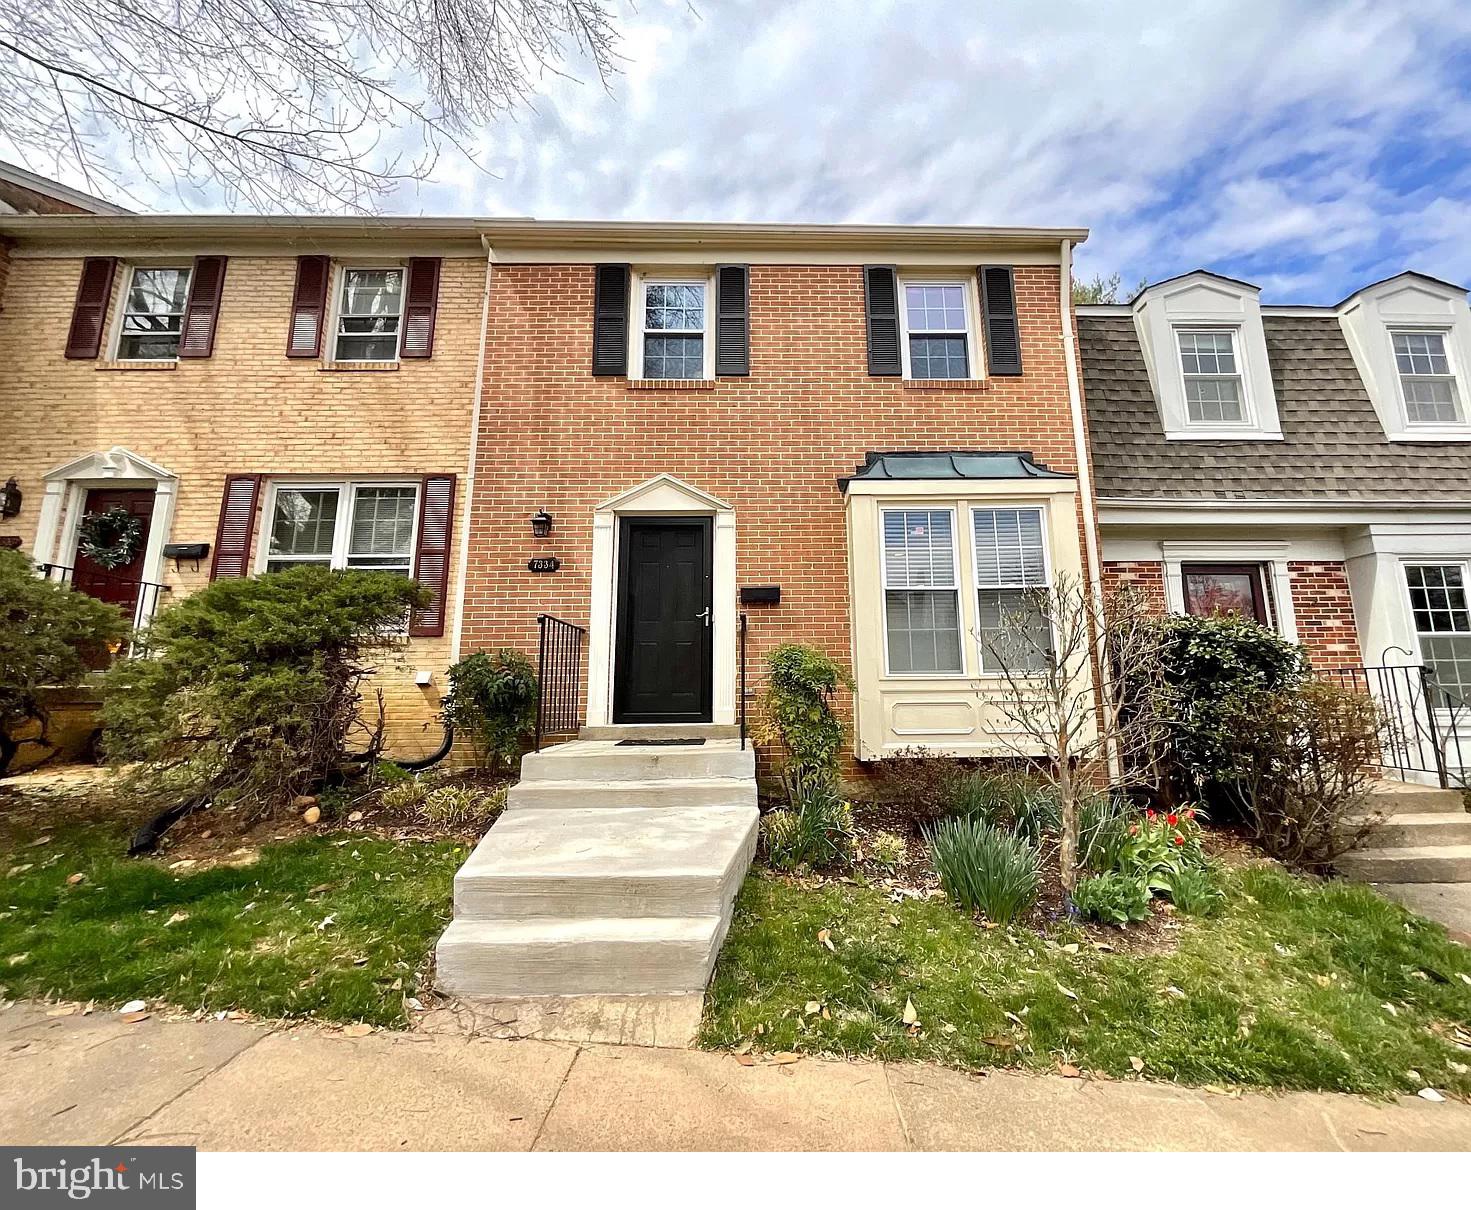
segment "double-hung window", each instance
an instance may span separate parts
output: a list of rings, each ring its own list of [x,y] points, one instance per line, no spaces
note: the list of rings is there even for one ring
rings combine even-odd
[[[177,359],[184,315],[187,304],[191,269],[137,266],[131,272],[118,334],[117,358],[121,360],[168,360]]]
[[[1471,700],[1471,595],[1466,564],[1462,563],[1407,564],[1406,573],[1412,614],[1424,661],[1434,672],[1438,682],[1460,697]]]
[[[957,673],[963,671],[960,636],[960,618],[953,511],[946,509],[905,509],[882,509],[882,573],[889,672],[894,674]]]
[[[971,325],[966,283],[958,282],[904,282],[903,287],[904,350],[908,377],[914,379],[966,379],[971,375]]]
[[[272,494],[266,557],[266,571],[278,571],[297,564],[388,571],[408,576],[412,574],[418,488],[409,484],[335,483],[306,485],[276,484]]]
[[[398,359],[403,297],[404,270],[400,268],[344,268],[341,272],[333,359],[342,362],[389,362]]]
[[[976,508],[972,512],[977,590],[977,621],[982,673],[1043,671],[1047,668],[1052,648],[1052,634],[1047,612],[1048,573],[1041,508]]]
[[[698,380],[706,377],[706,349],[707,283],[703,281],[664,281],[643,279],[641,283],[641,360],[642,378],[650,379]]]
[[[1409,424],[1461,424],[1463,419],[1455,378],[1447,353],[1445,333],[1438,331],[1395,331],[1392,335],[1396,364],[1406,409],[1406,417]]]
[[[1245,424],[1248,420],[1234,329],[1190,329],[1178,329],[1177,335],[1188,421],[1194,425]]]

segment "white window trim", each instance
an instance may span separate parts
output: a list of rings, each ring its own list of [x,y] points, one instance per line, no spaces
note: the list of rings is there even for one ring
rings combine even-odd
[[[700,379],[663,379],[650,381],[709,381],[715,379],[715,326],[712,322],[714,304],[717,296],[714,270],[688,270],[672,267],[666,271],[657,269],[632,271],[630,292],[631,304],[628,379],[644,380],[643,364],[646,316],[646,287],[651,284],[701,285],[704,295],[703,371]]]
[[[1175,372],[1180,384],[1184,426],[1191,436],[1200,439],[1222,434],[1233,436],[1259,431],[1260,427],[1244,368],[1242,352],[1242,333],[1239,325],[1216,323],[1197,323],[1185,322],[1172,325],[1175,366]],[[1184,371],[1181,337],[1187,333],[1226,334],[1229,338],[1241,396],[1243,418],[1239,421],[1195,421],[1190,418],[1187,388],[1188,376]],[[1206,375],[1203,377],[1227,377],[1224,375]]]
[[[1445,432],[1464,433],[1471,428],[1471,407],[1467,401],[1467,395],[1454,351],[1453,328],[1451,324],[1417,324],[1393,323],[1387,326],[1396,397],[1400,410],[1400,418],[1407,433],[1434,436]],[[1411,418],[1409,402],[1405,394],[1404,375],[1400,373],[1394,340],[1397,335],[1436,335],[1441,337],[1449,373],[1445,376],[1450,379],[1461,419],[1452,422],[1438,421],[1418,421]],[[1414,377],[1442,377],[1435,375],[1410,375]]]
[[[1050,528],[1048,511],[1045,505],[972,504],[968,511],[969,530],[968,535],[971,546],[972,578],[974,598],[971,605],[976,610],[972,633],[977,647],[977,667],[981,676],[996,678],[1004,676],[1003,672],[989,670],[986,666],[984,650],[981,640],[979,605],[979,592],[989,590],[1051,592],[1054,584],[1053,559],[1049,537]],[[975,543],[975,516],[980,513],[1011,512],[1033,512],[1038,515],[1042,542],[1044,583],[1040,585],[981,585],[979,575],[979,565]],[[1050,625],[1055,651],[1057,635],[1055,618]]]
[[[333,263],[326,334],[327,339],[324,345],[324,360],[329,364],[358,365],[387,365],[400,363],[407,302],[408,268],[404,261],[389,262],[377,261],[370,262],[344,261]],[[366,358],[342,359],[338,357],[339,327],[342,316],[342,297],[348,270],[359,271],[397,271],[401,273],[400,308],[394,356],[390,358]]]
[[[188,313],[188,305],[193,286],[194,262],[180,263],[175,259],[129,261],[119,265],[124,270],[122,286],[115,312],[111,322],[108,347],[111,360],[125,364],[167,364],[179,361],[177,352],[173,357],[157,358],[124,358],[119,355],[129,294],[132,287],[134,276],[139,270],[172,269],[183,271],[188,275],[184,310],[181,314],[180,343],[183,338],[183,317]]]
[[[1184,596],[1183,565],[1196,563],[1253,564],[1260,567],[1269,626],[1290,643],[1299,641],[1289,564],[1291,551],[1286,541],[1235,542],[1225,541],[1180,542],[1166,541],[1161,544],[1165,573],[1166,606],[1171,614],[1185,616],[1187,612]]]
[[[416,478],[368,478],[340,479],[322,478],[300,479],[282,477],[269,480],[264,510],[260,524],[254,568],[255,574],[264,574],[273,557],[269,550],[278,492],[282,490],[339,490],[339,508],[334,530],[333,545],[328,564],[334,570],[346,570],[352,517],[357,489],[389,487],[413,488],[415,492],[415,503],[408,556],[408,575],[412,578],[416,570],[420,514],[423,504],[422,481]],[[315,557],[273,556],[296,563],[316,563]],[[343,494],[347,496],[347,509],[341,508]]]
[[[985,376],[983,349],[978,335],[981,330],[979,302],[974,275],[913,274],[907,275],[897,274],[902,378],[906,380],[928,382],[979,380]],[[907,287],[959,286],[963,289],[966,324],[966,351],[968,374],[966,379],[958,380],[934,379],[914,379],[911,371],[910,344],[911,331],[907,306]]]
[[[960,561],[958,524],[960,509],[953,503],[921,502],[915,503],[887,502],[879,506],[877,520],[880,597],[879,603],[884,677],[895,680],[959,680],[968,677],[968,664],[965,640],[967,611],[963,588],[964,580]],[[951,570],[957,607],[958,647],[961,667],[957,670],[895,672],[891,669],[887,606],[887,595],[890,589],[884,540],[885,518],[888,513],[919,512],[947,512],[951,518]],[[893,591],[947,591],[942,587],[899,587]]]

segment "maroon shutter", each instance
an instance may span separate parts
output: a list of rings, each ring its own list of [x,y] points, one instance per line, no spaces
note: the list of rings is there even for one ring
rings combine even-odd
[[[287,351],[287,357],[315,358],[320,355],[323,320],[326,308],[331,259],[325,256],[298,256],[297,261],[297,272],[291,312]]]
[[[116,258],[101,257],[84,259],[64,356],[69,359],[96,359],[100,350],[116,264]]]
[[[227,475],[213,558],[211,579],[239,577],[249,573],[252,557],[252,542],[262,475],[254,474]]]
[[[403,338],[401,348],[401,358],[429,358],[432,353],[441,263],[440,258],[415,257],[409,260],[408,268]]]
[[[456,479],[455,475],[427,475],[422,482],[414,578],[432,593],[430,603],[413,611],[408,632],[412,637],[439,637],[444,633],[451,533]]]
[[[219,310],[227,258],[222,256],[203,256],[195,259],[190,282],[189,296],[183,320],[178,356],[182,358],[207,358],[211,356]]]

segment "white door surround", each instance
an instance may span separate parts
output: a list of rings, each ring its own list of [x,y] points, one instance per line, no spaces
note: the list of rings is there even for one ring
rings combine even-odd
[[[142,570],[142,579],[151,583],[163,582],[163,547],[169,538],[179,479],[172,472],[118,445],[109,449],[88,454],[57,467],[43,475],[44,490],[32,554],[35,562],[72,566],[75,562],[79,527],[88,490],[95,488],[135,488],[155,491],[155,501]]]
[[[735,515],[731,505],[669,474],[660,474],[597,505],[594,512],[588,650],[587,726],[611,725],[617,617],[616,613],[619,518],[634,516],[710,516],[713,520],[712,723],[735,724],[736,584]]]

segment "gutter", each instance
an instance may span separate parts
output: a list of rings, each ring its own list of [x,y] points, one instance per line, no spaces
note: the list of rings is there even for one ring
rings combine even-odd
[[[457,573],[457,589],[451,641],[451,663],[457,663],[462,656],[463,617],[469,557],[472,506],[478,457],[478,445],[488,334],[488,320],[494,263],[488,236],[481,234],[481,243],[486,255],[486,270],[482,298],[481,322],[470,428],[470,442],[465,481]]]
[[[1063,238],[1060,245],[1060,293],[1059,300],[1063,331],[1063,347],[1077,463],[1077,474],[1084,515],[1084,539],[1088,572],[1096,605],[1101,606],[1103,600],[1097,512],[1093,492],[1092,476],[1086,430],[1086,422],[1079,379],[1071,297],[1072,241]]]

